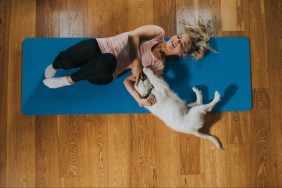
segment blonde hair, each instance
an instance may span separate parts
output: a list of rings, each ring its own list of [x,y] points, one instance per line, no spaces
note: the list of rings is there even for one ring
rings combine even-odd
[[[209,41],[211,36],[213,35],[211,26],[211,22],[210,20],[205,24],[204,24],[202,19],[198,19],[195,26],[192,25],[188,23],[183,22],[183,24],[185,32],[186,33],[190,36],[192,44],[191,47],[190,51],[187,53],[190,53],[190,55],[197,59],[199,59],[203,57],[207,51],[210,51],[217,52],[209,46]]]

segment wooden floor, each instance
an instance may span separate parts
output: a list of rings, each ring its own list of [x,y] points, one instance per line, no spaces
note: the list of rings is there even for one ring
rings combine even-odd
[[[0,113],[0,187],[26,187],[30,186],[55,187],[224,187],[282,187],[282,91],[282,0],[135,0],[0,0]],[[207,118],[207,124],[212,125],[209,132],[219,137],[225,149],[224,153],[218,150],[208,141],[191,136],[173,132],[158,119],[150,115],[71,115],[49,116],[24,116],[21,112],[21,66],[22,40],[27,37],[72,37],[111,36],[147,24],[157,24],[164,28],[168,37],[182,31],[181,20],[192,21],[199,16],[205,20],[212,19],[216,36],[246,36],[250,38],[251,44],[252,85],[253,107],[250,112],[235,112],[211,113]]]

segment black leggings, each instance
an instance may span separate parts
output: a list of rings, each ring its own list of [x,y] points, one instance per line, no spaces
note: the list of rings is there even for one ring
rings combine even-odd
[[[102,54],[96,39],[87,39],[89,40],[84,40],[78,43],[64,51],[60,52],[52,64],[55,69],[61,68],[66,70],[68,69],[80,67],[78,71],[70,75],[72,80],[76,82],[84,80],[87,80],[94,84],[99,85],[110,83],[113,79],[113,74],[116,68],[116,57],[112,54],[108,53]]]

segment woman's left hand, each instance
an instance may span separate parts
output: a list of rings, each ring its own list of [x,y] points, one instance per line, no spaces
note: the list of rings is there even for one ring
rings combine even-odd
[[[141,99],[138,101],[139,105],[144,106],[151,106],[157,102],[155,96],[151,95],[145,99]]]
[[[132,73],[135,79],[135,85],[137,85],[142,76],[143,72],[142,71],[142,65],[140,60],[139,59],[135,59],[133,62],[132,67]]]

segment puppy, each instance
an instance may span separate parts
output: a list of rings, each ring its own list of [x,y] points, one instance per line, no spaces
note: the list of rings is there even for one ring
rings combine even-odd
[[[182,100],[170,89],[168,85],[163,78],[155,76],[153,72],[148,68],[144,68],[143,71],[147,78],[140,80],[138,84],[134,86],[136,90],[142,98],[145,98],[151,94],[155,96],[157,102],[151,106],[143,106],[147,109],[153,114],[158,117],[164,122],[172,129],[178,132],[188,133],[203,138],[207,139],[213,142],[217,147],[217,148],[222,149],[221,145],[216,137],[199,132],[199,129],[203,128],[204,122],[204,118],[207,112],[210,112],[220,100],[220,95],[218,91],[215,92],[214,98],[210,103],[206,104],[202,104],[202,96],[201,91],[194,87],[192,88],[195,93],[197,98],[196,102],[188,105]]]

